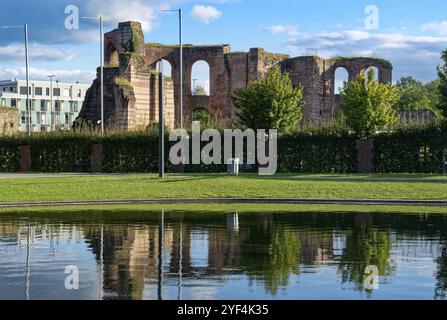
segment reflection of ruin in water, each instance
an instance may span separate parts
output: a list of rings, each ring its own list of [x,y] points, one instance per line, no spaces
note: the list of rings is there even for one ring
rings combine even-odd
[[[56,252],[65,240],[85,241],[94,255],[98,265],[103,264],[102,275],[102,299],[141,299],[148,296],[155,297],[155,290],[173,282],[178,285],[177,297],[181,299],[183,286],[190,281],[203,280],[228,283],[233,275],[245,276],[252,281],[261,282],[270,294],[276,294],[279,288],[288,286],[291,275],[301,275],[303,267],[329,265],[337,265],[342,280],[356,284],[356,289],[361,290],[364,267],[372,264],[378,266],[382,276],[392,277],[396,270],[390,256],[413,257],[428,256],[437,262],[435,294],[437,298],[445,298],[447,278],[446,256],[447,222],[445,216],[408,216],[374,215],[374,219],[364,215],[359,224],[359,216],[344,214],[317,215],[307,214],[238,214],[224,215],[167,214],[162,234],[163,240],[161,247],[159,219],[149,218],[145,222],[117,223],[105,221],[101,223],[52,223],[48,220],[41,225],[36,221],[15,221],[4,224],[0,221],[0,247],[4,242],[14,240],[18,248],[25,249],[28,243],[32,247],[43,242],[49,242],[49,252]],[[160,277],[159,258],[163,260],[163,282],[158,284]],[[31,290],[33,278],[31,271]],[[32,271],[33,258],[30,262]]]

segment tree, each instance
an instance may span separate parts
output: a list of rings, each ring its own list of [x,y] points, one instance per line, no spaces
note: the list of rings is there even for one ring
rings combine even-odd
[[[285,133],[295,129],[300,121],[302,117],[301,109],[304,105],[302,90],[301,86],[294,88],[288,74],[282,74],[278,67],[267,74],[265,78],[251,82],[247,88],[238,89],[232,97],[233,103],[239,111],[239,117],[242,124],[253,129],[277,129],[281,132]]]
[[[437,116],[439,113],[439,80],[435,80],[425,84],[416,80],[412,77],[403,77],[397,82],[396,87],[400,89],[400,98],[395,107],[397,111],[412,110],[432,110]]]
[[[349,83],[345,83],[344,87],[340,95],[342,100],[341,107],[347,126],[362,138],[368,138],[378,131],[386,129],[397,121],[396,113],[393,107],[399,99],[399,89],[391,86],[391,84],[383,84],[378,81],[374,80],[374,71],[370,70],[367,75],[361,75],[353,81]]]
[[[210,116],[206,109],[200,108],[198,109],[196,109],[193,113],[193,120],[196,121],[200,121],[202,127],[207,127],[210,123]]]
[[[430,100],[428,96],[425,88],[422,82],[418,81],[411,77],[404,77],[397,82],[396,87],[399,88],[401,93],[399,101],[397,102],[395,106],[398,111],[411,110],[430,110],[432,106],[430,104]]]
[[[439,83],[440,103],[440,107],[443,113],[444,117],[447,117],[447,50],[446,50],[441,53],[443,54],[442,55],[443,65],[439,66],[438,67],[438,72],[440,84]]]
[[[208,96],[208,94],[204,87],[199,85],[196,85],[192,93],[193,96]]]

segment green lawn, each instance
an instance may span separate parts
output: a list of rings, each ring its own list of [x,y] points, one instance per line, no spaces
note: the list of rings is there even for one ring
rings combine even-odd
[[[381,175],[369,176],[348,175],[342,176],[306,175],[302,176],[282,175],[271,177],[262,177],[255,175],[244,175],[237,177],[231,177],[224,175],[193,175],[185,177],[176,177],[170,176],[162,182],[154,175],[117,175],[115,176],[91,176],[81,177],[75,176],[43,178],[0,179],[0,202],[40,201],[97,200],[133,199],[166,198],[241,198],[245,197],[256,198],[301,198],[324,199],[382,199],[447,200],[447,177],[402,175],[388,176]],[[387,181],[381,179],[392,179]]]

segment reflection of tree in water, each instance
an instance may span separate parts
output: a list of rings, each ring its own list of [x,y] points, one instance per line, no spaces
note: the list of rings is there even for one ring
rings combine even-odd
[[[265,219],[260,223],[252,224],[247,231],[248,235],[241,244],[241,253],[236,262],[237,266],[247,273],[251,280],[259,280],[265,282],[266,290],[272,294],[276,294],[280,286],[287,286],[291,274],[299,275],[300,271],[300,262],[299,262],[301,246],[299,235],[296,231],[291,230],[280,224],[275,224],[269,219]]]
[[[380,276],[389,276],[393,272],[393,268],[390,263],[392,243],[389,231],[381,231],[364,225],[362,226],[357,226],[352,229],[347,231],[346,247],[341,257],[339,268],[342,278],[343,283],[350,282],[356,284],[356,290],[364,291],[365,268],[369,266],[377,266]]]
[[[435,299],[446,299],[447,297],[447,247],[444,247],[441,256],[436,260],[437,264],[437,268],[436,277],[437,281],[435,295]]]

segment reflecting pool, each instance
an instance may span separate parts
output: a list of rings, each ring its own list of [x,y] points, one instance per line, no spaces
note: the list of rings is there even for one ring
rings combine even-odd
[[[120,212],[90,212],[46,214],[0,214],[0,299],[146,299],[150,300],[205,299],[445,299],[447,292],[447,214],[361,214],[329,212],[325,213],[244,213]]]

